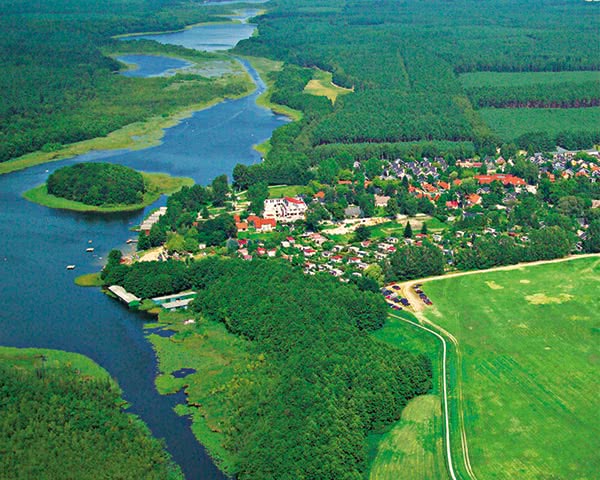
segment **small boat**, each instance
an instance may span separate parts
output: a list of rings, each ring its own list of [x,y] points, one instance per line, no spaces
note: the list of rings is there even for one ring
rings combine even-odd
[[[94,248],[90,247],[86,249],[86,252],[93,252],[94,250]]]
[[[69,270],[74,270],[76,266],[74,265],[67,265],[66,269]]]

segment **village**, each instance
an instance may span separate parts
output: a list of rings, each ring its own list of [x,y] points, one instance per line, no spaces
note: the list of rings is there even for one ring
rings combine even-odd
[[[195,212],[195,220],[188,232],[208,222],[227,217],[231,221],[230,230],[220,243],[197,242],[197,248],[173,248],[175,235],[186,235],[185,231],[170,233],[159,246],[124,257],[123,262],[199,258],[214,254],[236,256],[247,261],[272,258],[288,261],[310,275],[329,274],[344,282],[375,282],[393,308],[399,309],[409,307],[407,299],[387,284],[389,280],[386,269],[394,255],[407,249],[431,244],[442,252],[446,271],[465,269],[464,253],[478,245],[509,241],[517,248],[527,248],[531,231],[559,225],[572,237],[572,253],[584,251],[590,219],[586,212],[599,208],[600,155],[596,152],[560,152],[548,156],[537,154],[515,160],[502,157],[448,161],[443,158],[413,160],[371,161],[369,167],[355,161],[351,172],[340,170],[333,181],[325,183],[315,180],[304,186],[269,186],[267,197],[257,206],[240,192],[230,191],[228,201],[223,207]],[[161,207],[146,218],[140,228],[140,235],[149,236],[167,215],[168,207]]]

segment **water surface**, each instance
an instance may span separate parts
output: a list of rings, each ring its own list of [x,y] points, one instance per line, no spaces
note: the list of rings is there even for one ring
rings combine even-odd
[[[191,63],[184,60],[172,57],[148,55],[125,55],[117,57],[118,61],[125,63],[134,67],[134,68],[119,73],[128,77],[142,77],[144,78],[160,76],[168,76],[176,74],[177,70],[191,66]]]
[[[188,419],[179,417],[172,411],[175,405],[184,401],[183,395],[160,396],[153,385],[157,367],[155,355],[143,332],[144,317],[102,294],[99,289],[78,287],[72,282],[77,275],[97,271],[112,248],[127,249],[126,240],[134,235],[130,229],[139,223],[149,210],[165,203],[164,197],[144,211],[116,214],[81,213],[51,209],[28,202],[21,197],[22,193],[44,182],[51,172],[63,166],[85,161],[108,161],[147,171],[157,171],[192,177],[200,184],[208,184],[217,174],[230,174],[236,163],[253,164],[261,158],[251,147],[269,138],[273,130],[285,122],[284,118],[256,105],[255,99],[266,88],[257,73],[244,63],[257,84],[257,90],[246,98],[227,101],[200,112],[167,130],[162,145],[139,151],[101,151],[0,176],[0,276],[2,283],[0,294],[0,345],[51,348],[77,352],[88,356],[108,370],[123,389],[125,399],[132,404],[130,411],[141,416],[155,436],[165,439],[167,448],[189,479],[220,479],[224,478],[192,434]],[[198,41],[197,31],[187,30],[170,39],[188,47]],[[223,39],[219,39],[212,31],[214,43],[228,44],[240,35],[236,28],[222,26]],[[140,69],[151,69],[140,57]],[[77,266],[73,272],[65,269],[70,263]],[[93,254],[85,251],[90,246],[95,248]]]

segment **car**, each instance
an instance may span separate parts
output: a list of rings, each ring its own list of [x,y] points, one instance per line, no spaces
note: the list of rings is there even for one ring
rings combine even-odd
[[[395,285],[390,288],[393,288],[395,290],[400,290],[401,288],[400,286],[396,285]]]

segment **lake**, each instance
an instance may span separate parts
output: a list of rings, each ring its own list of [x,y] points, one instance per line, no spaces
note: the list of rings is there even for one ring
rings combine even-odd
[[[182,395],[160,396],[153,385],[157,367],[155,355],[143,332],[144,318],[104,295],[98,289],[77,287],[73,282],[75,276],[99,270],[111,248],[127,249],[126,240],[135,235],[129,230],[139,223],[148,211],[165,203],[164,197],[144,211],[119,214],[89,214],[49,209],[26,201],[21,197],[22,193],[43,182],[52,171],[63,166],[86,161],[108,161],[147,171],[157,171],[194,178],[199,184],[207,184],[218,175],[229,174],[237,163],[251,164],[260,161],[260,155],[251,148],[270,137],[274,129],[284,124],[286,119],[256,105],[256,98],[266,87],[257,74],[247,63],[242,62],[258,86],[252,95],[241,99],[225,101],[211,108],[198,112],[167,131],[160,146],[138,151],[101,151],[0,176],[0,209],[2,213],[0,255],[0,277],[2,281],[0,319],[0,344],[8,346],[53,348],[81,353],[88,356],[108,370],[117,380],[131,406],[129,411],[140,415],[157,437],[165,439],[168,450],[189,479],[220,479],[224,478],[192,434],[188,419],[177,416],[172,408],[183,399]],[[228,45],[242,36],[238,24],[213,27],[197,27],[175,34],[146,36],[146,38],[165,39],[187,47],[198,45]],[[141,72],[153,70],[144,58],[138,58]],[[253,28],[246,25],[245,35],[251,35]],[[65,270],[68,264],[77,265],[74,271]],[[94,253],[84,251],[91,246]]]

